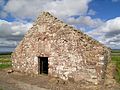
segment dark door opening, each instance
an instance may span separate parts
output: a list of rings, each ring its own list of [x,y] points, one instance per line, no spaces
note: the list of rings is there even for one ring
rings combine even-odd
[[[39,57],[39,70],[40,74],[48,74],[48,57]]]

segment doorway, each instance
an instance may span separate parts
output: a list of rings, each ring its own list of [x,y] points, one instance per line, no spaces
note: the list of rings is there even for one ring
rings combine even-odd
[[[42,74],[48,74],[48,57],[38,57],[39,61],[39,73]]]

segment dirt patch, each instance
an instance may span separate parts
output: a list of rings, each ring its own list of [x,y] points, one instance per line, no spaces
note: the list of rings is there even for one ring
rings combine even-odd
[[[0,70],[0,88],[2,88],[4,90],[101,90],[99,89],[103,88],[103,90],[120,90],[119,86],[117,85],[111,88],[110,86],[110,88],[104,87],[102,85],[102,87],[94,85],[94,86],[89,85],[89,82],[87,85],[86,82],[79,82],[75,83],[71,81],[71,82],[64,81],[58,78],[54,78],[46,76],[46,75],[33,76],[22,74],[17,72],[9,73],[8,75],[7,70]]]
[[[17,72],[11,73],[9,74],[5,71],[7,70],[0,70],[0,88],[2,88],[4,90],[50,90],[48,89],[42,88],[37,86],[35,82],[33,82],[37,80],[34,80],[34,77],[32,82],[32,77],[25,75],[22,74]]]

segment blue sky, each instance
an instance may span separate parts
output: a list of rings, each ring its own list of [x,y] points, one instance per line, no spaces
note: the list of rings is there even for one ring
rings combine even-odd
[[[23,37],[24,35],[29,29],[32,25],[33,21],[35,21],[36,17],[43,11],[47,11],[61,20],[62,20],[66,23],[72,25],[76,28],[80,30],[99,41],[107,46],[112,48],[113,49],[120,49],[120,4],[120,0],[0,0],[0,52],[2,52],[13,51],[16,46],[17,46],[19,42]]]
[[[89,5],[95,12],[96,10],[96,15],[92,17],[99,18],[100,18],[104,20],[108,20],[113,18],[118,17],[120,16],[120,11],[119,13],[120,7],[120,0],[93,0]]]

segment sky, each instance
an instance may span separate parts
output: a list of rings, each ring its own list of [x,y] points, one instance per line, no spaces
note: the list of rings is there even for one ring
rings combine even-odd
[[[24,34],[28,31],[31,26],[32,28],[32,24],[40,14],[41,12],[45,11],[49,12],[56,17],[61,20],[68,24],[69,24],[87,34],[100,42],[113,49],[120,49],[120,0],[0,0],[0,52],[6,52],[13,51],[20,41],[24,36]]]

